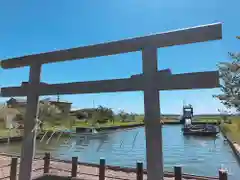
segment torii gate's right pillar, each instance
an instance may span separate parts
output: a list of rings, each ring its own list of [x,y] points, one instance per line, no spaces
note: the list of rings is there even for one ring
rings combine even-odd
[[[162,139],[162,127],[160,121],[160,111],[159,92],[155,85],[154,81],[157,73],[158,68],[157,63],[157,48],[152,47],[148,47],[143,49],[142,54],[143,65],[144,87],[144,109],[145,115],[144,119],[145,123],[146,145],[146,154],[147,166],[148,180],[163,180],[164,176],[163,171],[163,162]]]

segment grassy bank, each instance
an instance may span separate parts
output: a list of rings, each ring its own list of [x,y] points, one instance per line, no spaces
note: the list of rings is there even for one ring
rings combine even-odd
[[[194,119],[194,121],[203,122],[201,123],[206,123],[210,122],[213,123],[214,122],[215,123],[222,119],[221,116],[195,116]]]
[[[75,117],[69,116],[71,117],[68,117],[60,119],[49,119],[44,122],[43,129],[49,131],[60,129],[66,129],[71,130],[69,129],[74,129],[77,127],[92,127],[91,119],[88,119],[88,122],[80,121]],[[136,116],[134,121],[128,122],[123,122],[119,119],[121,118],[116,117],[114,123],[113,123],[109,121],[105,123],[98,123],[93,126],[100,127],[106,127],[121,126],[125,126],[137,124],[142,124],[143,122],[143,116]],[[15,129],[11,130],[11,134],[10,134],[8,129],[5,128],[4,122],[0,122],[0,138],[8,137],[11,136],[11,137],[18,136],[23,134],[22,131],[16,130]]]
[[[137,124],[142,124],[143,122],[143,116],[136,116],[134,121],[126,122],[122,122],[120,118],[119,117],[115,117],[114,122],[108,121],[104,123],[95,123],[94,126],[91,122],[93,121],[90,119],[86,122],[75,119],[77,118],[72,117],[62,120],[57,123],[52,121],[49,121],[44,124],[44,130],[65,129],[63,128],[70,129],[74,129],[77,127],[83,127],[88,128],[93,127],[93,126],[102,128],[103,127],[123,126],[125,126]]]
[[[0,122],[0,138],[3,137],[7,137],[11,136],[9,137],[21,136],[23,134],[22,130],[18,130],[14,129],[10,131],[12,132],[9,132],[9,130],[5,128],[5,126],[3,122]]]
[[[230,140],[237,142],[239,145],[240,143],[240,117],[233,117],[232,119],[231,117],[232,123],[233,124],[222,124],[221,127],[222,131],[230,138]]]
[[[77,120],[75,117],[69,117],[65,118],[56,120],[49,120],[45,121],[44,126],[44,130],[50,130],[50,131],[58,129],[74,129],[77,127],[92,127],[91,120],[90,118],[89,123],[82,121]],[[232,124],[226,124],[222,125],[222,128],[232,140],[238,142],[240,145],[240,117],[233,117],[232,120]],[[113,123],[109,121],[105,123],[97,124],[94,125],[97,127],[103,127],[122,126],[126,126],[130,125],[143,123],[144,116],[135,116],[135,120],[130,122],[122,122],[120,118],[119,117],[115,117],[115,119],[114,123]],[[207,123],[216,122],[222,118],[219,116],[195,116],[194,119],[195,122]],[[4,128],[4,125],[1,121],[0,126],[0,137],[7,137],[9,136],[9,132],[8,130]],[[179,122],[178,116],[174,117],[166,117],[162,118],[163,122]],[[12,130],[11,135],[12,136],[19,136],[19,132],[15,131],[17,130]]]

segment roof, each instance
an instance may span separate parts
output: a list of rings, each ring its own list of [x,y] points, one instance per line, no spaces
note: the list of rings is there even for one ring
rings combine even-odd
[[[26,103],[28,101],[26,99],[16,98],[11,98],[7,101],[9,101],[13,99],[17,100],[15,101],[21,103]]]
[[[61,101],[53,100],[48,101],[54,103],[59,103],[72,104],[71,102],[65,101]]]
[[[82,109],[73,109],[72,108],[71,113],[78,112],[82,112],[91,113],[95,111],[97,109],[95,108],[86,108]]]
[[[57,98],[50,97],[52,98],[46,98],[39,101],[44,101],[45,100],[49,102],[56,103],[60,103],[73,104],[71,102],[59,100],[59,102]]]
[[[46,98],[39,101],[41,101],[47,100],[48,101],[54,103],[62,103],[73,104],[70,102],[64,101],[60,101],[58,102],[56,98],[56,100],[52,98]],[[14,99],[17,101],[15,102],[21,103],[25,103],[28,101],[26,99],[16,98],[11,98],[7,101],[11,101],[9,100]]]

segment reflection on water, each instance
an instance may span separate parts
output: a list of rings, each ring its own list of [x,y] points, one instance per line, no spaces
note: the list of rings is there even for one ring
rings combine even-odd
[[[102,157],[106,157],[107,164],[130,167],[134,167],[137,161],[146,161],[145,156],[145,135],[143,127],[129,130],[113,131],[91,137],[89,136],[85,137],[79,136],[73,137],[69,140],[68,138],[60,138],[57,142],[57,137],[53,139],[47,145],[46,142],[47,138],[41,142],[37,142],[37,154],[41,155],[45,152],[51,152],[52,155],[57,158],[70,160],[72,156],[78,156],[80,161],[85,162],[99,163],[99,159]],[[224,139],[220,134],[218,138],[198,137],[183,137],[180,125],[171,125],[167,126],[164,126],[163,131],[164,164],[165,170],[172,171],[174,165],[183,165],[183,172],[194,174],[210,176],[218,176],[218,169],[221,167],[227,168],[230,174],[229,179],[236,180],[240,177],[240,167],[229,145],[223,141]],[[0,146],[1,152],[20,152],[20,143],[10,143],[12,144]]]

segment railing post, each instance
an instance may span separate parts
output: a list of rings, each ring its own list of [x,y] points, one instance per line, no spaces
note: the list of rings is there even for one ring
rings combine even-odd
[[[71,177],[77,177],[77,171],[78,161],[78,157],[72,157],[72,164]]]
[[[10,180],[16,180],[17,176],[17,164],[18,158],[14,157],[14,159],[13,157],[11,161],[10,176]]]
[[[222,169],[220,169],[219,172],[219,180],[227,180],[228,179],[227,176],[227,171]]]
[[[182,180],[182,168],[179,166],[175,166],[174,169],[174,174],[175,180]]]
[[[44,173],[49,173],[50,163],[50,153],[45,153],[44,162]]]
[[[141,162],[137,162],[137,166],[136,164],[137,168],[136,174],[137,178],[136,176],[137,180],[143,180],[143,163]]]
[[[103,158],[100,159],[99,173],[99,180],[105,180],[105,166],[106,162],[105,164],[105,159]]]

